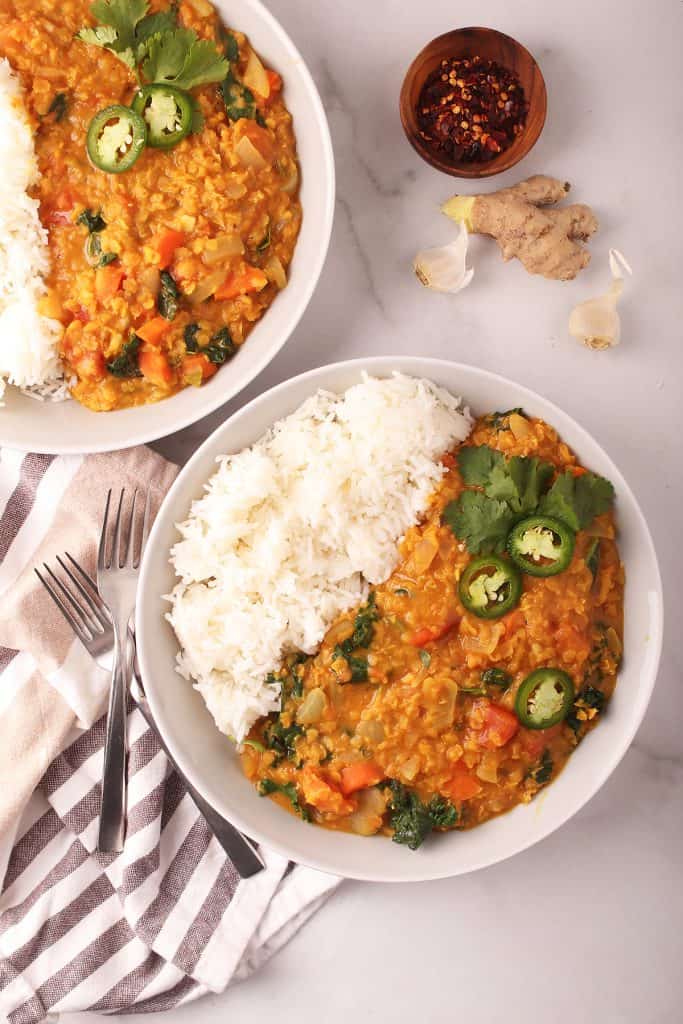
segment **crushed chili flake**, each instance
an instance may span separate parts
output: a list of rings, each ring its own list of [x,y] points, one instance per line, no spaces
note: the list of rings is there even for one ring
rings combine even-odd
[[[528,108],[522,85],[514,73],[494,61],[476,57],[444,59],[427,78],[419,96],[417,115],[420,134],[429,147],[457,160],[479,162],[491,160],[510,146],[524,129]]]

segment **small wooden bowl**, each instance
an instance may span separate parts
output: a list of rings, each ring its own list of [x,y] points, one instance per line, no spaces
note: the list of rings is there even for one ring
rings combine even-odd
[[[405,77],[400,94],[400,114],[405,133],[412,146],[427,163],[450,175],[467,178],[478,178],[496,175],[511,168],[527,155],[541,134],[546,119],[547,99],[545,83],[538,64],[526,48],[509,36],[496,30],[482,27],[469,27],[451,31],[437,37],[425,46],[412,63]],[[419,97],[427,76],[446,58],[473,57],[477,55],[496,62],[515,73],[523,87],[528,108],[525,127],[509,148],[489,161],[477,162],[451,159],[430,149],[419,134],[417,111]]]

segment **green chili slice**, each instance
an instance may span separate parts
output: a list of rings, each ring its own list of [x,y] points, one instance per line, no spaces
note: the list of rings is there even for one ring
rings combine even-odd
[[[150,146],[158,148],[169,149],[176,145],[189,134],[192,128],[194,110],[191,97],[180,89],[164,84],[154,84],[142,87],[136,94],[132,103],[132,109],[145,120],[147,129],[147,141]]]
[[[534,671],[522,682],[515,699],[515,711],[522,725],[533,730],[549,728],[564,720],[572,707],[575,695],[573,682],[570,676],[561,669],[545,667]]]
[[[99,112],[91,121],[87,132],[86,145],[89,158],[96,168],[111,173],[121,173],[132,167],[139,157],[145,146],[147,133],[145,121],[134,111],[122,105],[112,105]]]
[[[467,565],[460,578],[459,585],[459,596],[464,607],[473,614],[484,619],[495,619],[507,613],[519,602],[522,587],[520,574],[513,564],[495,555],[486,555],[474,559]]]
[[[532,576],[545,577],[556,575],[567,569],[572,559],[575,541],[575,534],[566,524],[552,517],[537,515],[522,519],[510,533],[507,544],[509,554],[518,567],[524,572]]]

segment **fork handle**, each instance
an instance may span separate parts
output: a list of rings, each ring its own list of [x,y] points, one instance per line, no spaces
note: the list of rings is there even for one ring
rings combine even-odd
[[[121,852],[124,848],[126,825],[127,770],[126,697],[128,686],[128,660],[125,656],[125,647],[120,640],[127,635],[127,621],[121,624],[114,621],[115,647],[107,720],[101,788],[101,799],[97,848],[101,852]]]

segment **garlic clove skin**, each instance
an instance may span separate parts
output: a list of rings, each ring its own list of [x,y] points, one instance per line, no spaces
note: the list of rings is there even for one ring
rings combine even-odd
[[[461,225],[458,236],[450,243],[444,246],[423,250],[417,253],[413,265],[416,276],[425,287],[438,292],[455,294],[467,287],[474,275],[474,269],[466,267],[466,261],[469,237],[465,226]]]
[[[572,310],[569,320],[569,333],[589,348],[596,350],[603,350],[619,344],[621,339],[621,322],[617,307],[618,300],[623,290],[624,283],[623,270],[632,275],[632,269],[623,255],[616,249],[609,249],[609,263],[612,279],[609,290],[603,295],[580,303]]]

